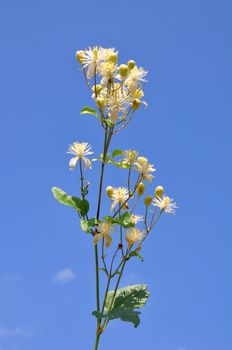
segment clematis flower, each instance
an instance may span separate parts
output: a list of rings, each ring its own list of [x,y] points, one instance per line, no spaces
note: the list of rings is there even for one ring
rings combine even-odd
[[[152,181],[153,175],[149,174],[152,172],[155,172],[156,170],[153,165],[149,163],[147,158],[143,157],[138,157],[136,163],[135,161],[134,166],[135,170],[142,174],[143,179],[147,179],[149,183],[150,182]]]
[[[96,229],[98,233],[94,235],[94,239],[93,240],[94,245],[96,245],[99,241],[100,239],[104,238],[105,240],[105,244],[107,248],[111,245],[112,241],[111,233],[113,232],[114,228],[114,227],[112,224],[108,223],[99,223],[96,227]]]
[[[176,203],[169,197],[167,196],[163,196],[162,198],[158,197],[155,198],[152,203],[153,205],[158,207],[163,211],[164,211],[168,214],[175,214],[175,210],[177,207]]]
[[[113,211],[113,210],[117,205],[118,204],[122,205],[128,198],[129,195],[128,190],[128,189],[124,187],[119,187],[117,188],[113,188],[113,192],[111,197],[112,203],[111,207],[111,211]]]
[[[87,143],[82,143],[74,142],[73,144],[69,146],[67,153],[73,154],[76,157],[71,158],[71,159],[69,163],[70,170],[73,170],[78,160],[81,159],[84,161],[86,169],[88,166],[91,170],[91,162],[86,156],[94,153],[91,150],[92,147]]]
[[[126,230],[126,234],[125,238],[128,244],[129,249],[134,243],[138,243],[139,242],[143,239],[144,235],[144,232],[137,228],[133,227]]]
[[[147,81],[143,78],[147,75],[148,72],[143,69],[142,67],[138,68],[136,65],[129,73],[127,78],[126,81],[127,86],[128,86],[131,93],[133,96],[136,92],[137,88],[137,83],[140,82],[145,82]]]

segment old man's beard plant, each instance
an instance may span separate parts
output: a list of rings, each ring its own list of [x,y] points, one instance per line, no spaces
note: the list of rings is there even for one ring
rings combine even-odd
[[[98,349],[100,337],[105,331],[110,321],[116,319],[133,323],[134,327],[138,327],[140,320],[138,310],[145,304],[149,296],[146,284],[139,284],[120,288],[120,282],[127,264],[132,263],[136,257],[142,260],[142,247],[163,213],[174,214],[176,206],[172,199],[164,194],[164,189],[161,185],[152,189],[153,195],[145,195],[146,186],[152,182],[155,170],[154,166],[143,156],[139,155],[137,151],[130,149],[126,150],[114,149],[111,153],[110,146],[113,137],[127,127],[142,104],[146,107],[146,102],[142,100],[144,94],[141,82],[146,82],[145,77],[147,73],[143,68],[136,65],[135,61],[131,60],[126,64],[118,64],[118,53],[112,48],[93,47],[83,51],[77,51],[76,57],[81,66],[85,81],[96,107],[85,107],[81,110],[81,114],[92,114],[99,120],[99,124],[103,131],[103,152],[95,159],[90,159],[93,153],[91,146],[85,142],[75,142],[69,146],[68,151],[72,156],[69,162],[70,169],[78,171],[80,176],[80,192],[78,197],[69,195],[59,188],[53,187],[52,191],[55,197],[60,203],[73,207],[80,221],[81,230],[88,234],[94,247],[96,279],[96,310],[92,312],[96,320],[96,329],[94,349]],[[92,161],[100,162],[99,186],[97,194],[97,203],[96,207],[88,202],[89,187],[88,172],[92,167]],[[122,172],[122,180],[117,187],[108,186],[103,189],[103,181],[107,165],[113,166]],[[107,216],[101,216],[101,209],[102,201],[109,203],[109,211]],[[104,286],[100,286],[99,273],[105,274],[106,281]],[[142,201],[143,212],[137,213],[138,204]]]

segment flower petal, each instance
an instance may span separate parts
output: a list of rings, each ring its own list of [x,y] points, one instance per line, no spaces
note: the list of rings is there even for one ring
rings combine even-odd
[[[109,235],[105,235],[104,237],[105,239],[105,243],[107,249],[111,244],[112,242],[112,237]]]
[[[93,242],[95,246],[103,236],[101,233],[97,233],[99,234],[94,235]]]
[[[70,170],[73,170],[76,165],[77,161],[78,161],[79,157],[74,157],[70,159],[69,164]]]

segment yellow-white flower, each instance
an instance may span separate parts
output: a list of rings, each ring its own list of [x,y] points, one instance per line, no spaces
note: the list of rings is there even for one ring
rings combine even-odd
[[[137,87],[137,83],[140,82],[145,82],[147,81],[143,78],[147,75],[147,71],[145,71],[142,67],[138,68],[136,65],[132,70],[131,69],[126,80],[126,83],[129,88],[130,91],[132,95],[134,95],[136,91]]]
[[[113,81],[114,77],[118,76],[117,75],[117,66],[112,62],[105,62],[101,63],[98,69],[98,72],[102,77],[101,83],[102,87],[106,87],[107,85],[109,80]]]
[[[155,198],[152,203],[153,205],[158,207],[163,211],[164,211],[169,214],[175,214],[175,210],[177,207],[176,203],[169,197],[167,196],[163,196],[162,198],[158,197]]]
[[[93,152],[91,150],[92,147],[87,143],[82,143],[74,142],[73,144],[69,146],[67,153],[73,154],[76,157],[71,158],[70,162],[69,163],[70,170],[73,170],[78,160],[81,159],[84,161],[86,167],[92,168],[91,167],[91,161],[85,156],[93,154]]]
[[[87,78],[89,78],[89,79],[93,76],[95,68],[103,61],[105,60],[107,56],[104,48],[96,46],[96,47],[91,48],[90,46],[87,50],[83,51],[82,60],[81,59],[84,68],[87,68]]]
[[[131,98],[128,92],[125,88],[121,88],[115,90],[112,95],[109,96],[108,102],[109,108],[111,112],[111,119],[114,121],[118,118],[120,113],[122,114],[122,117],[126,117],[128,108],[131,104]]]
[[[143,179],[147,179],[150,183],[152,180],[152,179],[154,176],[149,173],[153,172],[157,171],[156,170],[153,165],[149,163],[147,158],[143,157],[138,157],[136,163],[135,161],[134,166],[135,170],[142,174]]]
[[[122,205],[128,198],[129,195],[128,190],[127,188],[123,187],[119,187],[117,188],[113,188],[113,193],[111,197],[112,203],[111,207],[111,211],[113,211],[113,210],[117,205],[118,204]]]
[[[143,220],[143,216],[132,214],[130,218],[131,223],[134,225],[135,225],[139,222]]]
[[[138,156],[138,152],[134,150],[127,150],[125,151],[124,152],[124,159],[122,160],[123,164],[130,165],[132,165],[136,160]]]
[[[98,223],[100,224],[96,225],[96,230],[98,233],[94,235],[93,242],[95,246],[99,241],[100,239],[104,238],[106,247],[108,248],[110,245],[112,241],[111,233],[113,232],[114,228],[114,227],[112,224],[108,223]]]
[[[135,243],[137,243],[142,240],[144,236],[144,231],[143,233],[140,229],[133,227],[126,230],[126,234],[125,238],[127,242],[129,247],[130,247]]]

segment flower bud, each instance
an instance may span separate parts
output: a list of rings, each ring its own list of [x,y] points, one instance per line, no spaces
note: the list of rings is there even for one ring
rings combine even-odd
[[[155,190],[155,196],[159,198],[162,197],[164,192],[164,188],[161,186],[157,186]]]
[[[104,108],[105,104],[105,99],[101,97],[97,97],[96,102],[99,108],[102,109]]]
[[[112,186],[107,186],[106,188],[106,192],[109,198],[111,198],[113,194],[114,190]]]
[[[135,61],[133,60],[129,60],[127,65],[128,65],[129,70],[132,70],[135,66]]]
[[[135,250],[136,253],[140,253],[139,252],[142,248],[141,244],[139,244]]]
[[[137,192],[138,196],[142,196],[144,192],[146,187],[144,183],[141,182],[138,186],[137,188]]]
[[[153,199],[152,196],[148,195],[149,196],[145,197],[144,202],[145,206],[149,206],[152,202]]]
[[[76,54],[76,58],[82,65],[84,63],[84,59],[85,55],[84,57],[84,51],[77,51]]]
[[[127,65],[123,64],[121,64],[119,68],[119,72],[121,76],[121,77],[125,78],[127,75],[129,70]]]
[[[111,63],[116,64],[118,59],[118,54],[116,53],[112,53],[109,57],[109,62],[113,62]]]
[[[139,99],[137,99],[137,98],[133,100],[132,104],[132,108],[134,111],[139,109],[141,103]]]

